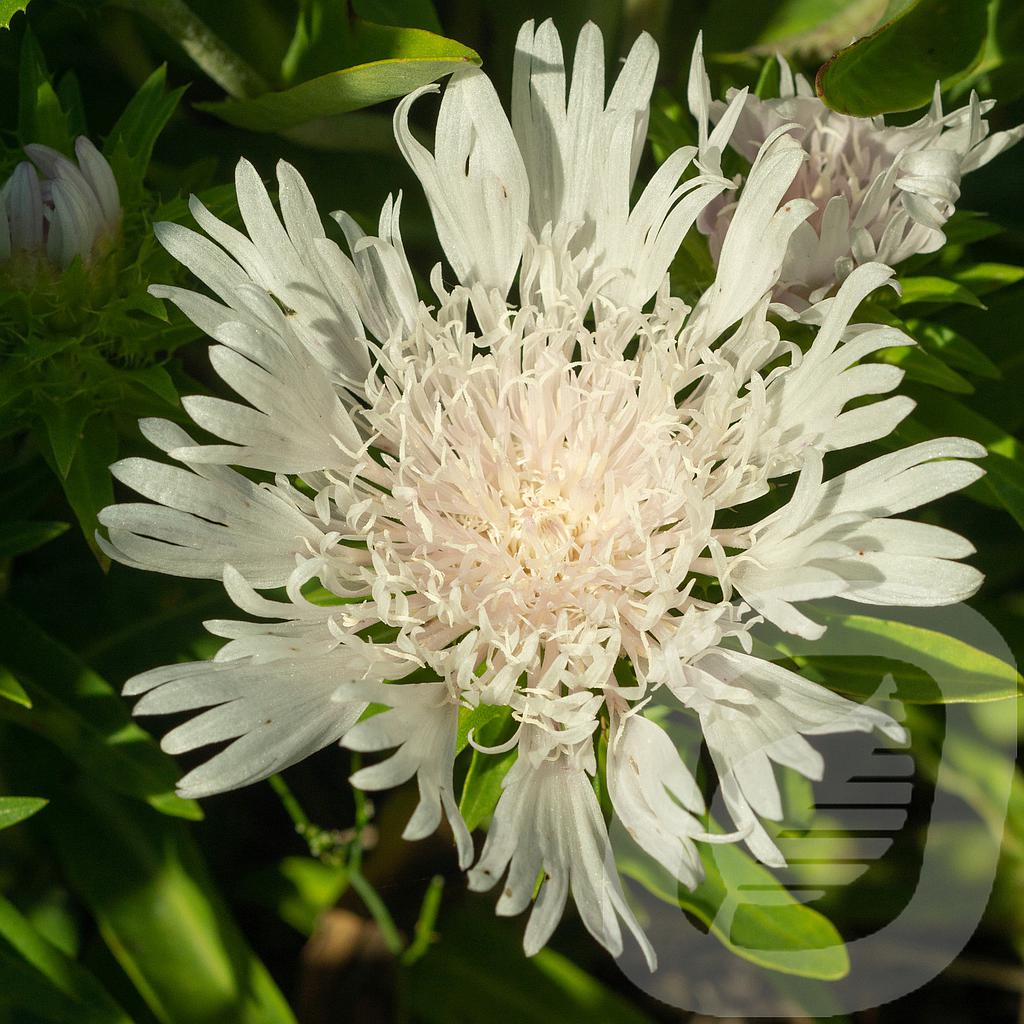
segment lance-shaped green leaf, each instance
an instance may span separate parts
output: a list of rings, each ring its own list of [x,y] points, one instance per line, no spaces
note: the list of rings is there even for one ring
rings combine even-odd
[[[975,703],[1016,698],[1023,682],[1014,665],[955,636],[911,623],[855,614],[817,613],[813,616],[827,626],[827,656],[815,654],[813,646],[789,637],[778,646],[794,654],[802,668],[810,668],[826,686],[861,699],[872,697],[888,677],[896,687],[885,695],[909,704]]]
[[[461,794],[459,808],[468,829],[472,831],[489,819],[501,795],[504,778],[516,760],[517,752],[515,747],[503,753],[491,754],[474,749]],[[497,715],[489,716],[474,730],[474,742],[484,747],[497,746],[509,737],[516,724],[512,719],[510,707],[501,707]],[[466,724],[467,737],[470,726]],[[463,724],[469,721],[468,716]]]
[[[166,91],[166,66],[160,66],[148,78],[125,108],[105,140],[103,152],[110,163],[122,192],[122,198],[126,193],[130,196],[140,186],[147,169],[155,142],[177,106],[184,88]]]
[[[294,1024],[293,1014],[263,964],[253,953],[216,890],[200,854],[184,823],[167,817],[81,777],[68,792],[53,800],[48,811],[51,839],[72,888],[95,915],[103,939],[157,1019],[168,1024]]]
[[[993,499],[1010,513],[1020,526],[1024,529],[1024,446],[1010,433],[969,407],[946,396],[939,398],[932,393],[915,391],[913,395],[917,403],[913,419],[907,422],[907,431],[916,426],[921,435],[903,434],[911,441],[921,440],[925,435],[952,434],[969,437],[985,445],[990,455],[982,462],[987,476],[963,493],[978,498],[988,504]]]
[[[0,559],[13,557],[34,550],[61,535],[68,529],[68,524],[63,522],[6,521],[0,523]]]
[[[948,365],[988,379],[997,379],[1003,376],[998,366],[976,345],[963,335],[944,324],[933,323],[915,319],[908,319],[905,324],[906,331],[922,348],[931,352],[940,358]]]
[[[31,0],[0,0],[0,29],[6,29],[10,27],[11,21],[15,14],[26,11]]]
[[[842,113],[864,117],[892,111],[912,110],[930,103],[936,80],[944,81],[968,71],[981,59],[987,35],[988,17],[988,0],[902,0],[890,6],[890,14],[876,30],[839,51],[819,69],[816,79],[817,93],[829,107]]]
[[[103,566],[110,565],[105,556],[100,554],[94,540],[100,509],[114,502],[113,481],[108,468],[117,459],[118,437],[109,416],[91,416],[79,425],[73,436],[78,439],[66,469],[62,469],[61,452],[67,452],[55,438],[71,442],[61,431],[62,427],[53,428],[47,420],[48,432],[44,435],[37,434],[37,440],[46,460],[60,477],[65,495],[75,514],[85,538]]]
[[[633,879],[658,899],[693,914],[730,952],[770,970],[810,978],[837,980],[849,972],[849,957],[841,935],[826,917],[797,899],[765,868],[736,844],[697,844],[705,870],[705,879],[692,893],[647,857],[619,852],[616,859],[621,874]]]
[[[444,903],[436,927],[441,940],[410,968],[405,977],[410,1005],[416,1008],[416,1018],[424,1024],[491,1024],[496,1019],[534,1024],[562,1024],[587,1020],[604,1024],[652,1024],[651,1019],[598,979],[550,947],[529,958],[523,957],[519,922],[494,917],[481,898],[474,903]],[[496,979],[500,979],[500,995],[496,996]],[[496,997],[500,1003],[500,1014],[495,1009]]]
[[[888,349],[878,354],[879,361],[902,367],[909,378],[954,393],[966,394],[974,391],[973,385],[939,358],[922,348],[906,346],[908,347]]]
[[[957,282],[934,276],[901,277],[900,284],[902,290],[900,305],[924,304],[939,306],[954,304],[969,305],[984,309],[984,304],[967,288]]]
[[[18,86],[18,136],[21,144],[42,143],[67,153],[71,150],[72,141],[69,121],[51,81],[43,54],[31,31],[26,30],[22,39]]]
[[[203,817],[198,805],[175,796],[174,787],[179,773],[174,761],[162,753],[151,737],[130,719],[127,708],[110,684],[15,608],[5,604],[0,609],[4,625],[4,658],[32,699],[33,710],[18,714],[16,721],[51,741],[93,778],[117,792],[141,799],[166,814],[195,819]]]
[[[457,42],[427,31],[359,22],[352,31],[353,45],[345,50],[359,54],[359,63],[305,81],[280,91],[269,92],[255,98],[201,103],[196,106],[236,126],[259,132],[284,131],[315,120],[349,112],[402,96],[467,65],[479,65],[480,59],[475,51]]]
[[[46,806],[47,800],[35,797],[0,796],[0,831],[16,824],[30,817]]]
[[[133,1024],[128,1016],[89,971],[68,957],[39,933],[9,901],[0,896],[0,992],[0,1010],[9,1010],[12,1016],[0,1013],[4,1020],[55,1021],[64,1024]]]
[[[32,700],[13,674],[5,667],[0,664],[0,699],[6,700],[26,708],[32,708]]]

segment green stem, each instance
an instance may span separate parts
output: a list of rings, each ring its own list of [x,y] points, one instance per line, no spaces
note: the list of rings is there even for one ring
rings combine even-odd
[[[307,841],[312,855],[327,863],[345,867],[349,884],[354,889],[375,921],[390,952],[397,957],[402,955],[405,944],[387,907],[373,886],[361,871],[363,833],[371,819],[371,804],[359,789],[353,789],[356,805],[355,824],[351,839],[343,843],[337,841],[336,836],[313,823],[281,775],[271,775],[268,780],[295,826],[296,832]],[[426,925],[427,937],[421,940],[417,923],[417,942],[426,948],[436,913],[436,908]],[[353,773],[358,769],[360,762],[358,755],[353,753]],[[425,898],[421,918],[430,911]],[[347,853],[347,863],[343,862],[340,856],[343,850]]]
[[[256,96],[269,91],[270,87],[264,78],[218,36],[181,0],[111,0],[115,5],[147,17],[178,42],[188,55],[209,77],[234,98],[246,98]]]
[[[441,904],[444,881],[443,876],[437,875],[432,878],[424,895],[419,915],[415,924],[413,940],[402,955],[401,959],[404,966],[409,966],[416,962],[427,952],[434,937],[434,928]]]
[[[385,904],[372,885],[359,870],[349,867],[349,882],[360,897],[376,923],[388,949],[396,958],[402,955],[404,943],[392,918]]]
[[[282,776],[276,774],[270,776],[268,781],[280,800],[283,806],[300,834],[305,834],[311,826],[310,820]]]

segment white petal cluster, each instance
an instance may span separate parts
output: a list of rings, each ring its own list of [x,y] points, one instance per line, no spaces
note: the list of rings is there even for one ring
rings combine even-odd
[[[192,202],[202,234],[167,223],[158,237],[213,295],[156,286],[214,339],[212,366],[241,400],[186,398],[188,414],[219,442],[202,444],[171,424],[146,420],[142,429],[172,464],[129,458],[112,469],[147,501],[104,509],[104,550],[125,564],[178,575],[221,579],[247,619],[206,624],[227,642],[213,661],[157,669],[127,683],[139,713],[198,712],[164,739],[171,752],[235,741],[181,781],[181,793],[197,797],[262,779],[329,743],[392,755],[357,772],[352,783],[371,791],[416,778],[421,800],[404,834],[419,839],[447,818],[474,890],[501,884],[499,914],[533,908],[524,940],[529,953],[547,942],[571,894],[585,925],[614,955],[622,951],[622,924],[655,960],[621,889],[595,788],[597,737],[607,734],[605,793],[629,834],[688,887],[702,878],[698,842],[743,840],[768,864],[782,859],[760,821],[782,816],[772,761],[819,778],[822,758],[803,737],[871,728],[900,739],[895,721],[749,654],[749,629],[763,618],[804,637],[823,632],[800,604],[826,595],[860,603],[943,604],[972,594],[981,576],[958,561],[972,549],[956,534],[894,517],[976,480],[979,446],[957,438],[923,443],[826,479],[823,455],[885,436],[912,408],[894,396],[901,370],[860,360],[879,349],[913,342],[892,328],[849,323],[861,300],[893,275],[876,261],[855,269],[820,313],[814,342],[805,349],[785,339],[767,314],[793,238],[817,207],[792,195],[808,157],[788,130],[774,131],[759,149],[721,245],[717,281],[692,309],[668,292],[667,269],[686,231],[730,185],[714,158],[729,139],[722,123],[697,147],[673,154],[630,206],[657,60],[653,40],[640,38],[605,98],[602,38],[592,25],[582,31],[570,76],[553,26],[527,24],[518,38],[511,120],[480,70],[458,70],[444,88],[433,149],[412,137],[408,109],[430,86],[401,102],[394,118],[398,142],[424,187],[454,284],[437,265],[429,304],[419,297],[398,229],[400,201],[386,201],[375,236],[338,213],[348,252],[328,237],[310,194],[293,167],[278,165],[279,214],[254,168],[243,160],[235,178],[244,235]],[[489,753],[517,752],[478,860],[453,793],[458,717],[488,705],[509,709],[510,735]],[[699,717],[738,833],[708,835],[703,797],[667,734],[641,711],[658,688]],[[256,484],[229,464],[264,472]],[[390,710],[362,718],[371,703]],[[257,591],[284,588],[274,601]]]
[[[59,270],[67,269],[76,259],[87,265],[93,260],[103,242],[117,233],[121,222],[119,190],[110,165],[87,137],[79,136],[75,143],[76,163],[53,148],[40,144],[28,144],[24,150],[29,159],[20,163],[0,191],[0,264],[21,259],[43,259]]]
[[[944,114],[938,82],[930,109],[920,120],[906,126],[886,125],[883,117],[861,118],[832,111],[817,96],[811,83],[780,58],[780,94],[778,98],[746,97],[739,114],[734,113],[737,90],[728,90],[726,102],[712,101],[699,39],[690,72],[689,106],[702,128],[702,148],[718,159],[722,146],[712,137],[706,142],[709,122],[729,125],[731,147],[743,158],[754,161],[763,143],[784,125],[808,156],[787,192],[786,199],[805,198],[814,202],[814,213],[793,233],[774,296],[799,312],[828,295],[857,266],[874,260],[893,267],[913,255],[934,252],[946,242],[943,228],[959,200],[961,177],[983,166],[1024,137],[1024,126],[991,134],[985,117],[996,101],[980,99],[973,91],[966,106]],[[713,258],[718,259],[737,206],[722,200],[706,210],[698,226],[708,237]]]

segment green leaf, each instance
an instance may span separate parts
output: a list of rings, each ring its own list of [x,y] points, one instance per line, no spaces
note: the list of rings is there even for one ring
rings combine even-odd
[[[681,147],[694,144],[696,140],[692,118],[676,97],[660,86],[655,92],[651,109],[648,137],[655,160],[659,165]]]
[[[987,472],[986,480],[999,501],[1013,517],[1024,530],[1024,465],[1018,460],[1012,459],[991,450],[984,463]]]
[[[1024,266],[991,262],[984,262],[969,266],[955,272],[953,276],[957,282],[967,287],[976,295],[984,295],[1004,287],[1010,286],[1024,280]]]
[[[930,436],[956,434],[976,440],[987,448],[989,454],[983,463],[987,475],[978,483],[964,493],[979,497],[976,488],[981,488],[981,495],[989,494],[1014,517],[1020,526],[1024,529],[1024,446],[1005,430],[965,405],[947,397],[940,398],[922,391],[913,394],[917,404],[913,418],[899,429],[904,432],[907,425],[921,431],[919,424],[924,424],[924,433]],[[913,437],[914,442],[923,438]]]
[[[31,699],[14,675],[0,664],[0,699],[4,699],[28,709],[32,707]]]
[[[18,86],[19,94],[18,137],[22,144],[37,143],[48,145],[67,154],[71,152],[72,141],[69,123],[52,84],[42,52],[31,31],[27,29],[22,37]]]
[[[900,6],[877,30],[840,50],[819,69],[816,78],[817,93],[829,107],[842,113],[865,117],[887,112],[910,110],[926,105],[931,101],[936,81],[949,79],[967,71],[980,61],[987,35],[987,0],[914,0]]]
[[[415,1007],[416,1020],[428,1024],[493,1024],[496,1018],[517,1024],[574,1024],[587,1021],[603,1024],[653,1024],[647,1015],[564,956],[547,947],[528,959],[523,955],[518,923],[494,917],[490,908],[482,901],[444,904],[436,927],[441,940],[407,971],[409,1005]],[[496,1013],[496,985],[500,983],[500,1013]]]
[[[936,354],[947,364],[979,376],[997,380],[1002,374],[998,366],[977,346],[955,330],[943,324],[932,323],[916,319],[908,319],[904,325],[907,332],[923,348]]]
[[[966,245],[1002,234],[1004,230],[1000,225],[991,221],[985,213],[980,212],[957,209],[943,227],[947,246]]]
[[[0,0],[0,28],[5,29],[9,29],[11,21],[15,14],[26,11],[31,0]]]
[[[0,1006],[27,1015],[4,1019],[57,1021],[67,1024],[132,1024],[131,1018],[123,1011],[89,971],[68,957],[39,933],[9,901],[0,896],[0,977],[4,978],[0,990]]]
[[[713,0],[702,17],[707,53],[744,50],[773,58],[776,52],[829,53],[870,29],[877,22],[881,0],[771,0]]]
[[[754,89],[755,95],[760,98],[775,98],[779,96],[781,83],[781,70],[778,60],[772,56],[764,61]]]
[[[118,457],[118,439],[110,416],[91,416],[80,431],[80,440],[70,465],[62,480],[65,495],[75,514],[86,540],[104,567],[108,564],[106,557],[100,554],[95,542],[95,533],[98,527],[98,511],[114,502],[113,479],[108,468]],[[43,455],[59,475],[59,465],[56,452],[52,449],[52,437],[48,435],[51,446],[43,447]]]
[[[899,302],[900,307],[915,304],[937,304],[941,305],[960,304],[973,306],[984,309],[984,304],[969,290],[958,282],[932,276],[900,278],[902,293]]]
[[[108,683],[13,606],[0,603],[4,629],[4,658],[32,698],[33,710],[17,720],[31,730],[44,736],[98,781],[116,791],[143,800],[163,813],[196,820],[203,816],[198,804],[178,798],[173,791],[179,773],[173,760],[161,752],[151,737],[131,720],[125,704]]]
[[[144,388],[161,399],[169,405],[176,408],[180,407],[179,395],[172,378],[165,368],[159,365],[153,365],[146,367],[121,371],[120,375],[122,380],[129,381]]]
[[[488,754],[474,749],[461,794],[459,808],[468,829],[472,831],[489,819],[500,797],[504,778],[516,759],[516,748],[501,754]],[[474,741],[483,746],[494,746],[506,739],[515,725],[511,717],[511,708],[501,707],[497,715],[491,716],[474,731]]]
[[[316,119],[338,115],[402,96],[465,65],[478,65],[481,59],[474,51],[452,40],[417,29],[403,29],[363,22],[352,33],[358,32],[358,49],[364,55],[361,63],[302,82],[282,91],[266,93],[253,99],[197,103],[196,107],[211,113],[238,127],[260,132],[284,131]]]
[[[400,27],[417,28],[440,34],[442,27],[432,0],[352,0],[352,6],[359,17],[375,23]]]
[[[474,738],[480,743],[480,731],[484,724],[495,719],[505,719],[509,715],[507,706],[482,704],[473,709],[460,707],[456,747],[456,757],[468,746],[470,730],[474,732]]]
[[[12,521],[0,522],[0,558],[10,558],[34,550],[61,535],[68,529],[69,524],[62,522]]]
[[[61,106],[67,117],[69,132],[73,138],[88,134],[88,130],[84,102],[78,77],[73,70],[65,73],[61,76],[57,86],[57,93]]]
[[[320,915],[336,904],[348,887],[348,874],[343,866],[328,865],[313,857],[284,857],[280,863],[248,875],[237,888],[239,898],[270,908],[281,919],[304,935],[312,935]]]
[[[816,655],[813,648],[786,640],[779,645],[780,649],[797,652],[798,663],[816,668],[827,687],[863,699],[873,696],[886,676],[891,675],[895,686],[893,698],[909,704],[975,703],[1016,698],[1024,681],[1014,667],[993,655],[951,635],[905,622],[851,614],[824,613],[816,616],[828,626],[829,650],[870,651],[870,655],[842,654],[827,657]]]
[[[83,438],[86,423],[94,411],[94,406],[87,396],[79,395],[63,401],[48,402],[40,407],[40,414],[44,421],[49,442],[59,476],[66,478]]]
[[[42,798],[28,797],[18,797],[0,796],[0,831],[12,826],[30,817],[47,805],[48,801]]]
[[[844,942],[830,920],[797,899],[767,870],[736,844],[715,845],[697,844],[705,868],[705,879],[692,893],[638,851],[635,857],[619,853],[617,861],[621,874],[634,879],[657,898],[695,915],[728,950],[747,960],[777,972],[832,981],[844,977],[849,972],[849,958]],[[743,896],[744,892],[756,893],[755,902]]]
[[[47,813],[51,839],[72,887],[94,914],[104,941],[157,1019],[169,1024],[294,1024],[294,1016],[261,961],[254,955],[217,892],[199,852],[184,823],[127,800],[83,777],[53,801]]]
[[[166,88],[166,66],[160,65],[146,80],[118,118],[104,142],[104,153],[110,163],[122,192],[136,190],[140,187],[149,165],[154,144],[176,108],[185,89],[177,88],[168,92]]]
[[[335,0],[300,0],[294,36],[282,62],[281,76],[284,83],[289,84],[315,77],[336,70],[341,56],[348,47],[351,33],[350,13],[346,4]]]
[[[922,348],[909,346],[900,348],[892,348],[881,351],[876,355],[879,361],[902,367],[909,378],[951,392],[964,394],[973,392],[974,388],[972,384],[938,358]]]

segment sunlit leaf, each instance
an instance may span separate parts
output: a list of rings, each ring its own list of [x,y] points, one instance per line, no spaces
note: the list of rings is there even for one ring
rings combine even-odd
[[[713,845],[698,844],[706,879],[692,892],[679,885],[668,873],[641,854],[616,856],[620,871],[662,901],[695,915],[732,953],[771,970],[805,977],[832,980],[844,977],[849,971],[849,956],[840,934],[826,917],[793,896],[768,870],[736,844]]]
[[[47,738],[93,777],[115,791],[141,799],[167,814],[193,819],[202,817],[198,804],[177,797],[173,789],[179,773],[174,761],[162,753],[150,736],[130,719],[126,706],[112,686],[11,605],[1,605],[5,628],[4,658],[32,699],[34,709],[23,717],[25,726]]]
[[[516,748],[500,754],[486,754],[474,749],[461,794],[459,808],[468,828],[472,830],[487,821],[492,813],[501,794],[502,784],[505,776],[516,760]],[[474,742],[483,747],[494,747],[507,738],[515,724],[511,718],[511,708],[501,707],[497,715],[490,716],[474,730]]]
[[[31,0],[0,0],[0,28],[5,29],[10,27],[11,21],[15,14],[26,11]]]
[[[929,351],[940,357],[946,364],[982,377],[997,379],[1002,375],[999,367],[976,345],[958,332],[943,324],[933,323],[915,319],[908,319],[905,324],[906,331],[924,349]]]
[[[290,129],[316,119],[338,115],[401,96],[467,65],[480,64],[480,58],[474,51],[452,40],[417,29],[404,29],[362,22],[360,49],[365,55],[362,63],[313,78],[281,91],[267,93],[252,99],[201,103],[196,105],[232,124],[252,131],[273,132]]]
[[[908,346],[884,350],[878,354],[879,360],[903,368],[909,378],[951,392],[965,394],[975,391],[973,385],[939,358],[922,348]]]
[[[823,681],[831,688],[862,699],[873,696],[886,676],[891,676],[896,689],[885,696],[912,704],[968,703],[1010,699],[1018,696],[1023,681],[1013,665],[952,635],[910,623],[855,614],[815,613],[815,617],[827,625],[828,654],[817,654],[812,645],[801,645],[796,641],[784,642],[783,648],[805,655],[798,662],[819,668]]]
[[[816,79],[817,93],[828,106],[842,113],[865,117],[892,111],[912,110],[930,103],[936,81],[949,79],[965,72],[980,61],[987,34],[987,0],[913,0],[890,9],[892,16],[873,32],[839,51],[819,69]]]
[[[64,1024],[132,1024],[131,1018],[123,1011],[90,972],[63,953],[39,933],[7,899],[0,897],[0,1008],[25,1015],[4,1019],[34,1021],[58,1021]]]
[[[0,664],[0,698],[11,702],[26,708],[32,708],[32,702],[30,697],[12,673]]]
[[[957,282],[965,286],[975,295],[984,295],[1024,280],[1024,266],[991,262],[984,262],[971,265],[956,271],[953,276]]]
[[[72,140],[69,122],[54,88],[40,47],[31,31],[26,30],[22,38],[18,86],[18,135],[22,144],[43,143],[68,154],[71,150]]]
[[[184,823],[159,814],[81,778],[68,793],[53,801],[50,835],[72,886],[96,917],[102,937],[155,1016],[167,1024],[294,1024],[294,1017],[263,964],[254,955],[217,892]]]
[[[534,1024],[562,1024],[590,1021],[606,1024],[650,1024],[650,1018],[564,956],[547,947],[528,959],[522,955],[519,923],[496,919],[481,899],[473,904],[443,906],[436,928],[441,940],[406,973],[410,1004],[416,1007],[416,1019],[427,1024],[492,1024],[497,1019]],[[501,1011],[496,1014],[496,999]]]
[[[237,888],[237,894],[243,899],[269,908],[281,919],[304,935],[311,935],[321,914],[336,903],[348,887],[348,875],[344,867],[326,864],[314,857],[284,857],[279,863],[248,875]]]
[[[958,282],[932,276],[902,277],[900,283],[902,290],[900,305],[927,304],[939,305],[962,304],[984,308],[984,304],[969,290]]]
[[[46,806],[47,800],[42,798],[28,797],[0,796],[0,831],[18,823],[32,816]]]

